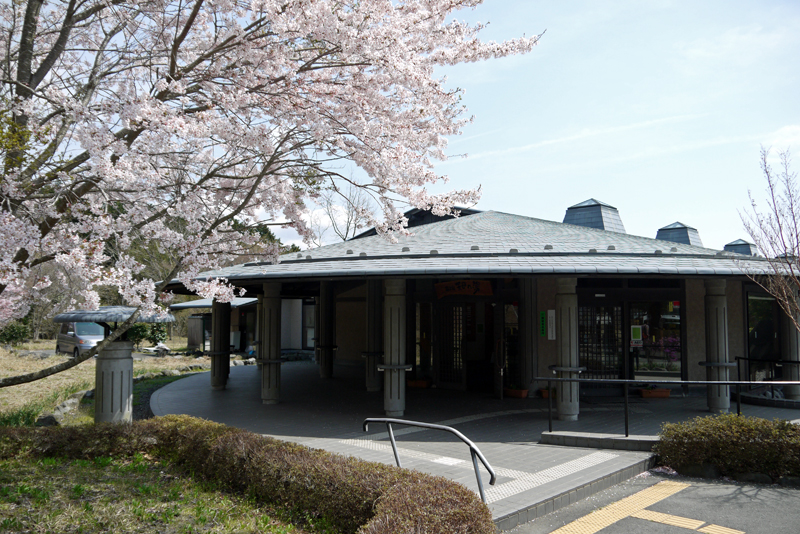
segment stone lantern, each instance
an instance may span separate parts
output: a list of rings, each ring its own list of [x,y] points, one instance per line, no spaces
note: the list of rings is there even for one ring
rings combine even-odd
[[[111,343],[96,356],[95,422],[130,422],[132,418],[133,374],[133,344],[124,334],[116,341]],[[92,322],[103,326],[106,338],[121,323],[130,318],[136,308],[121,306],[105,306],[95,310],[77,310],[60,314],[53,319],[55,323]],[[174,316],[167,314],[165,315],[140,315],[136,322],[145,323],[175,322]]]

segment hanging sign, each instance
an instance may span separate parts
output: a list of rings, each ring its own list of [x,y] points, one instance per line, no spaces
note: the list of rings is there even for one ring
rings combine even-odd
[[[631,329],[630,344],[631,347],[643,347],[642,326],[640,325],[631,325]]]
[[[444,282],[435,284],[437,298],[441,298],[452,295],[493,296],[492,286],[490,281],[476,280],[459,280],[461,281]]]
[[[547,334],[547,327],[546,312],[541,310],[540,314],[539,323],[540,337],[545,337]]]

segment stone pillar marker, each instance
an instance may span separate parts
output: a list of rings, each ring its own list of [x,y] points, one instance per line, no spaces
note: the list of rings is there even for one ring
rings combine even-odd
[[[261,396],[263,404],[277,404],[280,399],[281,373],[281,283],[263,283],[263,295],[258,297],[258,359],[261,375]]]
[[[96,361],[95,406],[95,423],[108,422],[132,422],[133,376],[133,341],[117,341],[109,344],[104,350],[99,353]]]
[[[333,374],[334,352],[334,311],[333,292],[330,282],[320,282],[319,311],[319,321],[316,326],[318,330],[317,343],[318,358],[321,378],[332,378]]]
[[[729,381],[728,336],[728,328],[726,283],[725,279],[706,279],[705,284],[706,293],[705,300],[706,334],[706,361],[702,363],[706,367],[707,381]],[[730,386],[707,385],[708,407],[711,412],[718,413],[728,413],[730,406]]]
[[[384,282],[385,295],[384,300],[384,364],[378,367],[384,371],[384,407],[386,415],[390,417],[399,417],[404,415],[406,395],[405,372],[412,367],[405,364],[406,352],[406,281],[402,279],[389,279]]]
[[[579,353],[578,348],[578,300],[576,290],[577,278],[558,278],[557,283],[556,306],[556,336],[558,363],[558,368],[562,369],[557,372],[557,376],[561,378],[578,378]],[[556,391],[558,419],[565,421],[577,421],[579,413],[579,384],[575,382],[558,382]]]
[[[231,303],[224,303],[214,300],[212,304],[212,332],[211,355],[211,385],[213,390],[221,390],[225,389],[227,383],[230,370],[230,345]]]
[[[127,340],[126,334],[122,334],[118,340],[107,344],[105,348],[97,354],[95,378],[95,423],[108,422],[132,422],[133,382],[133,342]],[[104,328],[104,335],[107,339],[112,330],[111,323],[124,323],[136,312],[136,308],[124,306],[105,306],[95,310],[77,310],[58,314],[52,319],[56,323],[69,323],[76,322],[97,323]],[[153,323],[174,322],[174,316],[167,314],[139,316],[135,322]]]
[[[381,382],[382,378],[377,368],[382,359],[383,353],[383,342],[382,299],[383,289],[381,280],[367,280],[366,312],[366,351],[362,354],[365,359],[366,383],[366,390],[370,392],[376,392],[381,390]]]

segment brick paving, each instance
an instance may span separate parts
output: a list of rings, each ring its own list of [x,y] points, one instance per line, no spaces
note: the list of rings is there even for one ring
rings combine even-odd
[[[458,429],[478,446],[498,475],[495,486],[488,486],[489,475],[483,468],[481,473],[489,507],[498,526],[504,531],[584,498],[646,470],[651,462],[650,452],[561,446],[539,444],[543,432],[548,430],[547,401],[540,399],[495,399],[486,394],[437,389],[407,390],[406,419],[446,425]],[[308,362],[290,362],[283,365],[281,404],[262,405],[257,367],[232,367],[227,390],[213,391],[207,372],[171,383],[151,396],[151,409],[155,415],[178,413],[196,416],[293,442],[382,463],[395,464],[385,425],[371,425],[368,432],[362,432],[362,422],[369,417],[383,417],[383,395],[365,391],[362,368],[336,366],[334,379],[321,380],[316,366]],[[456,480],[477,492],[478,488],[468,448],[451,434],[417,428],[395,426],[394,430],[403,466]],[[662,422],[674,422],[708,414],[702,390],[684,398],[632,400],[630,414],[631,434],[656,435]],[[582,401],[579,422],[554,421],[555,432],[621,434],[625,431],[623,405],[617,398],[595,398]],[[800,418],[800,411],[743,405],[743,414],[792,419]]]

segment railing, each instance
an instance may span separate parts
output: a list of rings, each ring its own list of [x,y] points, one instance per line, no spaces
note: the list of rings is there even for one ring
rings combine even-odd
[[[800,386],[800,381],[761,381],[757,382],[747,381],[693,381],[659,380],[621,379],[561,378],[543,377],[535,377],[533,381],[548,382],[547,391],[552,392],[552,382],[575,382],[582,383],[587,382],[597,384],[617,384],[623,386],[624,400],[625,436],[629,437],[629,385],[653,384],[676,385],[736,386],[737,408],[737,415],[741,415],[741,386],[745,385],[774,386]],[[548,395],[548,421],[549,431],[553,432],[552,407],[553,395]]]
[[[477,461],[480,460],[490,475],[489,485],[494,485],[496,481],[496,475],[493,469],[475,444],[465,436],[454,428],[442,425],[413,421],[390,418],[368,418],[364,420],[363,429],[366,432],[370,423],[384,423],[386,424],[397,466],[402,467],[394,435],[392,428],[392,424],[397,424],[449,432],[456,436],[469,447],[478,485],[480,496],[483,502],[486,503],[482,480]]]

